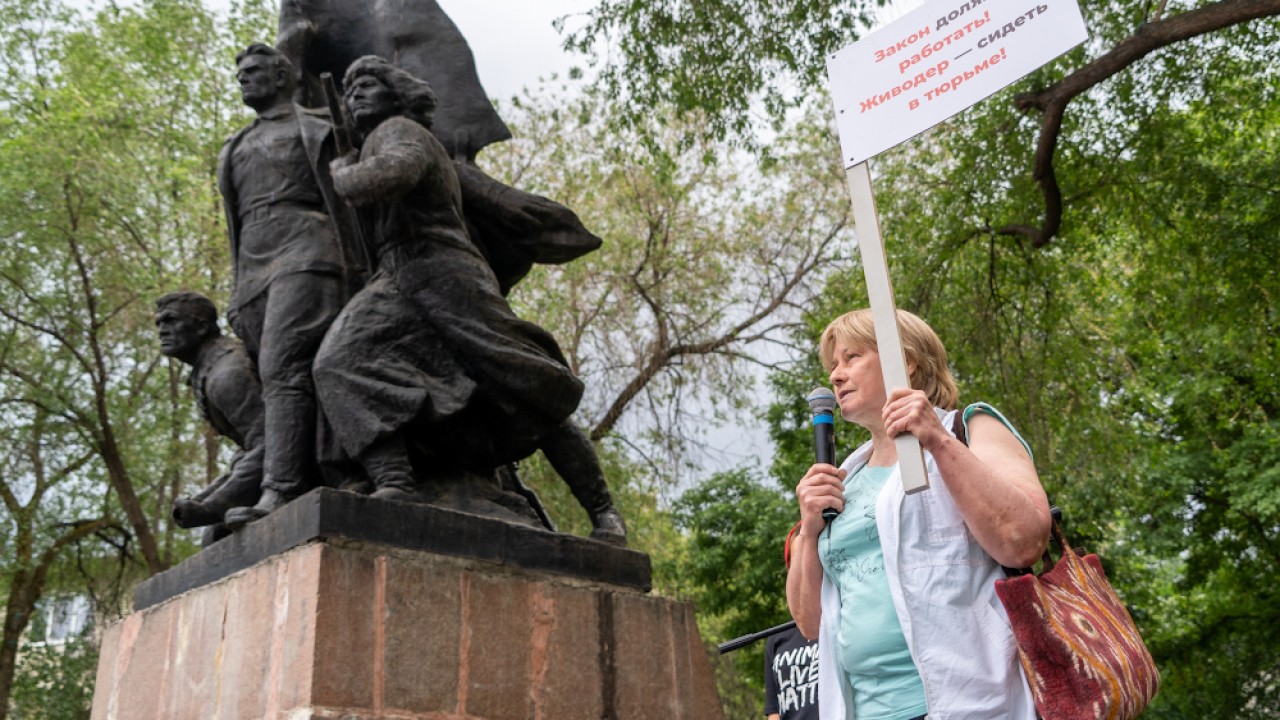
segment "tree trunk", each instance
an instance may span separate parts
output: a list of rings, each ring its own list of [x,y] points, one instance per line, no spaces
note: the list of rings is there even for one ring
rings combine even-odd
[[[100,451],[108,469],[108,475],[139,545],[149,572],[153,574],[161,572],[168,568],[160,556],[157,541],[128,474],[109,425],[103,425],[104,437]]]
[[[19,528],[16,557],[20,569],[11,578],[2,635],[0,633],[0,720],[5,720],[16,674],[17,653],[21,637],[30,624],[37,602],[42,595],[49,569],[65,547],[108,526],[106,518],[73,523],[71,529],[59,537],[37,558],[33,558],[33,529],[29,526],[31,520],[25,516],[14,516],[20,525],[28,525]]]
[[[7,599],[3,633],[0,637],[0,720],[6,720],[10,698],[16,673],[16,663],[18,647],[21,636],[29,624],[39,590],[31,587],[34,578],[24,571],[19,571],[15,576]]]

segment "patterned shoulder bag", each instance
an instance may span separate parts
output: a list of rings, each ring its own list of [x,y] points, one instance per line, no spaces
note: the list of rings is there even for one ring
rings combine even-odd
[[[1059,557],[1055,563],[1046,547],[1040,574],[1006,569],[1010,576],[996,581],[996,592],[1006,610],[1018,647],[1019,657],[1030,686],[1038,714],[1045,720],[1130,720],[1139,716],[1158,691],[1159,672],[1128,612],[1107,579],[1097,554],[1078,554],[1067,541],[1059,525],[1055,508],[1051,539],[1059,546]],[[954,436],[968,444],[959,411],[952,429]]]
[[[1058,560],[1053,563],[1046,548],[1042,573],[1009,577],[996,581],[996,593],[1006,609],[1038,713],[1045,720],[1129,720],[1139,716],[1158,690],[1159,672],[1131,617],[1109,583],[1096,554],[1079,555],[1066,540],[1057,522],[1053,521],[1053,537],[1061,550]]]

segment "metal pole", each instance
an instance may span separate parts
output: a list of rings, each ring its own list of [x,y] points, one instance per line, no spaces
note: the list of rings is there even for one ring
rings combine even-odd
[[[720,655],[732,651],[772,635],[786,631],[795,627],[796,623],[792,621],[762,631],[739,637],[721,644],[718,647]]]

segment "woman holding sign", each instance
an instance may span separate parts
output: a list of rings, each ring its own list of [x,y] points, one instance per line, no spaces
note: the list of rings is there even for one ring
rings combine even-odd
[[[819,707],[823,719],[910,720],[917,718],[1036,718],[1032,698],[1018,662],[1013,635],[993,584],[1004,575],[1001,566],[1028,567],[1042,556],[1050,529],[1049,507],[1026,443],[996,409],[981,403],[956,411],[957,392],[940,339],[921,318],[899,309],[897,318],[912,388],[886,393],[870,310],[858,310],[835,319],[821,335],[820,351],[844,419],[868,429],[872,438],[838,467],[815,463],[796,487],[801,519],[787,581],[788,604],[798,627],[807,638],[820,637]],[[911,432],[924,450],[930,488],[908,496],[903,491],[894,436]],[[827,507],[841,511],[828,525],[821,515]],[[955,436],[962,427],[969,444]]]

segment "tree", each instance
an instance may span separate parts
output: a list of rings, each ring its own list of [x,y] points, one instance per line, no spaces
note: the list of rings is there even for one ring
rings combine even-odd
[[[560,93],[520,99],[507,115],[519,138],[484,154],[479,161],[513,185],[549,196],[574,209],[605,242],[601,250],[561,267],[540,266],[513,290],[513,302],[521,314],[537,319],[558,337],[575,372],[587,382],[588,394],[579,415],[594,440],[622,439],[674,481],[689,438],[698,436],[696,412],[719,415],[749,399],[750,367],[786,356],[775,348],[827,274],[846,268],[850,236],[846,198],[831,182],[840,170],[817,150],[823,127],[797,125],[773,145],[778,161],[758,169],[726,144],[708,140],[684,146],[693,129],[656,105],[647,130],[619,130],[612,124],[613,102],[593,93],[567,99]]]
[[[1063,196],[1054,167],[1054,160],[1068,104],[1074,99],[1163,48],[1258,20],[1280,15],[1280,0],[1219,0],[1165,17],[1166,2],[1162,2],[1131,34],[1116,42],[1111,49],[1082,66],[1075,68],[1066,76],[1051,85],[1020,94],[1014,100],[1020,110],[1039,112],[1043,118],[1035,152],[1033,176],[1041,188],[1044,208],[1043,217],[1038,227],[1022,224],[1010,224],[999,232],[1026,236],[1036,248],[1047,244],[1055,237],[1062,223]]]
[[[1275,339],[1277,276],[1273,273],[1280,222],[1276,144],[1280,98],[1275,69],[1257,66],[1257,55],[1280,40],[1280,28],[1274,22],[1233,29],[1197,49],[1195,64],[1173,54],[1160,55],[1145,72],[1115,79],[1108,93],[1079,99],[1090,108],[1070,126],[1073,141],[1058,172],[1064,186],[1088,189],[1072,197],[1060,235],[1042,248],[997,228],[1038,201],[1035,182],[1009,181],[1037,130],[999,97],[876,162],[878,197],[899,305],[924,315],[945,339],[964,401],[989,400],[1005,411],[1031,442],[1051,500],[1065,509],[1070,537],[1101,555],[1163,671],[1164,685],[1147,716],[1179,718],[1268,717],[1275,713],[1274,567],[1276,511],[1272,468],[1280,445],[1275,426],[1276,370],[1280,357]],[[795,440],[795,376],[779,378],[779,405],[771,415],[782,438],[777,466],[791,479],[807,463],[807,448]],[[829,288],[804,335],[811,340],[835,314],[867,302],[860,281]]]
[[[213,179],[217,150],[239,112],[230,102],[228,66],[239,37],[222,27],[198,0],[161,0],[135,9],[112,6],[90,17],[76,15],[53,0],[3,0],[0,4],[5,75],[0,99],[0,252],[0,406],[6,428],[0,487],[6,530],[2,584],[7,594],[3,643],[0,647],[0,717],[4,717],[14,677],[18,642],[52,575],[66,576],[67,551],[94,539],[93,549],[77,551],[79,563],[93,566],[104,552],[125,552],[138,561],[130,577],[162,570],[193,549],[190,536],[172,526],[167,517],[174,495],[206,475],[204,441],[174,364],[161,362],[152,325],[152,299],[183,285],[224,296],[227,261]],[[240,29],[263,28],[261,3],[237,10]],[[104,598],[103,611],[115,612],[119,598]]]
[[[1271,469],[1276,461],[1275,397],[1276,237],[1280,232],[1276,156],[1280,79],[1270,57],[1280,40],[1277,3],[1227,1],[1173,6],[1111,2],[1085,4],[1093,41],[946,124],[872,162],[899,305],[928,318],[947,342],[965,399],[994,401],[1030,439],[1051,500],[1065,509],[1072,539],[1100,553],[1163,669],[1164,686],[1148,716],[1178,718],[1269,717],[1277,710],[1274,598],[1277,515]],[[852,36],[788,57],[766,36],[791,33],[822,38],[839,23],[802,3],[789,25],[762,4],[604,2],[571,41],[579,46],[616,51],[622,62],[603,68],[602,83],[633,91],[633,108],[662,93],[694,112],[710,112],[709,127],[724,134],[750,127],[751,89],[788,87],[776,78],[794,79],[798,95],[818,84],[819,56]],[[782,442],[776,467],[785,483],[808,463],[792,398],[823,375],[814,363],[808,373],[782,375],[773,419]],[[810,342],[835,314],[867,302],[859,280],[831,285],[797,342]],[[696,27],[726,27],[682,46],[681,13],[700,17]],[[739,65],[713,67],[706,60],[730,46],[747,57]],[[846,4],[838,12],[847,17],[865,5]]]
[[[783,558],[784,541],[797,516],[794,500],[757,470],[739,469],[714,474],[683,494],[671,507],[677,524],[686,534],[689,546],[681,570],[697,603],[701,627],[708,636],[723,641],[760,631],[789,621],[785,590],[786,567]],[[731,704],[739,706],[735,716],[758,713],[762,694],[763,641],[736,650],[719,664],[734,670],[745,682],[717,673],[717,681],[727,713]]]
[[[1153,649],[1166,674],[1158,708],[1165,717],[1272,717],[1280,707],[1280,695],[1273,680],[1279,664],[1268,648],[1276,643],[1276,527],[1280,527],[1274,469],[1280,456],[1277,409],[1280,350],[1276,343],[1278,278],[1266,270],[1280,259],[1274,240],[1280,230],[1280,206],[1274,178],[1280,166],[1276,145],[1280,103],[1274,74],[1251,80],[1238,77],[1248,63],[1240,56],[1210,60],[1216,80],[1185,107],[1157,109],[1134,161],[1158,191],[1116,228],[1138,233],[1139,243],[1129,236],[1123,263],[1142,269],[1127,274],[1128,310],[1119,313],[1125,357],[1131,367],[1119,412],[1132,413],[1131,433],[1141,432],[1147,451],[1134,468],[1134,481],[1119,498],[1124,515],[1109,520],[1124,531],[1117,553],[1147,609]],[[1180,142],[1193,144],[1198,150],[1190,159],[1178,151]],[[1222,110],[1235,107],[1235,121],[1217,121]]]
[[[3,472],[0,493],[5,509],[6,566],[8,571],[3,634],[0,639],[0,717],[4,716],[14,677],[20,641],[37,608],[37,602],[43,593],[51,568],[68,547],[106,528],[110,521],[99,513],[93,502],[82,500],[81,473],[89,458],[88,454],[62,451],[73,434],[69,424],[54,418],[39,404],[22,398],[8,398],[4,410],[7,440],[0,462]]]
[[[599,84],[614,97],[624,98],[633,121],[645,117],[645,108],[669,98],[679,113],[706,114],[706,127],[716,136],[734,135],[752,144],[758,122],[752,110],[754,102],[763,102],[767,117],[778,118],[825,82],[825,57],[856,39],[859,30],[869,28],[875,9],[886,4],[883,0],[847,0],[835,3],[805,1],[784,5],[715,1],[691,3],[675,0],[641,3],[605,0],[586,14],[586,23],[566,37],[565,47],[589,53],[593,64],[599,66]],[[1022,84],[1029,88],[1012,99],[1019,109],[1042,116],[1031,172],[1043,195],[1038,221],[1010,221],[999,232],[1028,238],[1037,248],[1051,241],[1061,226],[1064,197],[1054,166],[1070,103],[1123,72],[1143,72],[1143,61],[1168,49],[1191,56],[1202,44],[1215,44],[1214,35],[1280,14],[1280,0],[1213,0],[1175,9],[1159,3],[1101,0],[1085,3],[1092,36],[1089,60],[1080,51]]]
[[[22,665],[19,669],[12,695],[11,709],[12,717],[24,720],[89,720],[98,656],[97,644],[87,638],[78,638],[62,644],[46,644],[24,643]]]

